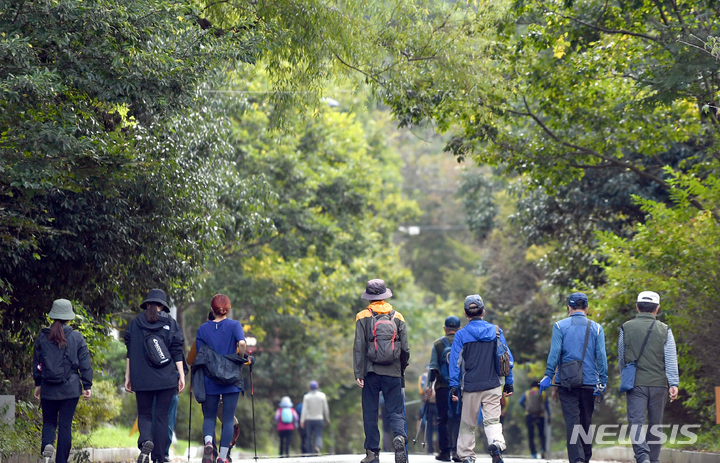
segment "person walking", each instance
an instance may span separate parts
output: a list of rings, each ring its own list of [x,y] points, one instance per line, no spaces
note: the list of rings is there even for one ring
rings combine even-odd
[[[545,458],[545,416],[546,410],[549,414],[549,406],[546,392],[540,392],[540,386],[538,381],[534,381],[529,390],[524,393],[520,399],[519,403],[525,410],[525,421],[528,434],[528,439],[530,452],[533,458],[537,460],[538,456],[535,445],[535,429],[537,429],[541,452],[540,458]]]
[[[277,428],[280,440],[279,447],[279,453],[280,457],[289,457],[289,449],[292,438],[293,432],[298,426],[299,422],[299,418],[291,400],[288,396],[283,396],[275,413],[274,420],[277,424]]]
[[[76,318],[71,302],[65,299],[54,300],[48,316],[53,321],[51,326],[42,329],[34,345],[33,362],[34,396],[41,401],[42,416],[43,422],[41,438],[41,450],[45,463],[49,463],[55,452],[54,444],[57,430],[57,453],[55,457],[55,463],[67,463],[72,445],[71,427],[76,407],[81,395],[86,399],[91,398],[91,393],[93,374],[88,347],[81,333],[72,329],[67,322]]]
[[[185,379],[184,336],[176,321],[170,315],[165,292],[160,289],[151,289],[140,307],[145,311],[131,321],[125,333],[124,340],[127,349],[125,381],[126,390],[136,395],[139,434],[138,445],[141,451],[136,463],[148,463],[151,458],[153,462],[162,463],[168,453],[169,409],[174,396],[185,389]]]
[[[676,346],[673,334],[669,326],[657,320],[657,316],[660,309],[660,297],[656,292],[644,291],[638,295],[636,306],[637,314],[635,318],[624,323],[619,333],[618,350],[619,365],[621,373],[628,363],[635,362],[636,369],[634,379],[634,387],[626,392],[628,422],[631,428],[631,441],[637,463],[658,463],[662,443],[661,439],[654,439],[655,443],[648,443],[647,437],[653,432],[653,428],[662,424],[664,410],[668,396],[672,402],[678,397],[679,378]],[[641,432],[647,415],[647,426],[645,435]]]
[[[213,463],[215,452],[213,441],[220,406],[222,402],[222,424],[219,450],[217,452],[217,463],[227,463],[231,443],[234,433],[234,418],[239,395],[243,390],[241,370],[243,364],[247,362],[245,337],[241,322],[227,318],[231,308],[231,302],[227,295],[217,294],[211,299],[211,309],[215,319],[204,322],[198,329],[195,342],[197,352],[193,364],[192,388],[197,401],[202,404],[204,445],[202,463]]]
[[[588,462],[592,455],[592,442],[586,442],[578,437],[578,433],[572,433],[576,425],[581,426],[584,433],[588,435],[594,409],[595,400],[601,400],[607,384],[607,360],[604,330],[599,324],[586,318],[589,307],[587,295],[577,292],[570,295],[567,308],[570,316],[553,324],[551,347],[548,357],[545,374],[540,383],[541,392],[554,385],[557,389],[566,426],[567,451],[569,463]],[[551,381],[554,375],[556,382]]]
[[[461,409],[458,402],[457,404],[452,403],[449,394],[449,354],[454,340],[455,334],[460,328],[460,319],[455,316],[450,316],[445,319],[444,328],[445,336],[436,339],[433,343],[429,366],[430,370],[429,377],[431,386],[425,389],[426,396],[430,397],[434,388],[437,411],[439,453],[435,459],[440,461],[454,461],[458,462],[462,461],[457,455],[457,438],[460,425]]]
[[[330,417],[327,399],[325,394],[318,389],[318,382],[313,380],[309,384],[310,391],[305,394],[303,398],[303,404],[300,419],[300,426],[306,431],[306,444],[308,453],[316,452],[314,453],[320,456],[323,444],[322,432],[324,422],[330,423]]]
[[[502,463],[502,452],[507,448],[500,420],[501,414],[501,400],[503,394],[513,395],[513,377],[512,372],[513,358],[500,328],[483,320],[485,313],[484,302],[478,294],[467,296],[464,302],[464,311],[469,323],[455,334],[451,348],[449,364],[449,393],[453,402],[459,401],[461,387],[463,406],[457,442],[457,456],[466,463],[475,463],[475,433],[479,412],[483,417],[483,425],[488,445],[487,449],[494,463]],[[500,350],[506,351],[509,364],[504,386],[501,381],[502,370],[498,354]]]
[[[395,453],[395,463],[405,463],[407,459],[406,448],[407,439],[403,387],[404,389],[404,373],[409,361],[410,355],[406,325],[403,316],[385,300],[393,296],[382,279],[372,279],[367,282],[366,289],[360,298],[371,301],[368,307],[357,314],[353,353],[354,373],[357,385],[362,389],[362,402],[366,455],[360,463],[379,463],[380,437],[378,425],[379,403],[379,393],[383,392],[386,415],[393,433],[393,446]]]

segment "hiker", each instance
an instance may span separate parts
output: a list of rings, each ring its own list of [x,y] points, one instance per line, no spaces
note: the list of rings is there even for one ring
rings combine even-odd
[[[234,436],[234,417],[239,395],[243,390],[241,367],[247,361],[245,336],[240,322],[228,318],[228,314],[231,309],[231,302],[227,295],[217,294],[211,300],[211,309],[215,318],[202,324],[198,329],[196,337],[197,356],[193,360],[192,389],[197,401],[202,404],[204,445],[202,463],[214,463],[216,447],[214,443],[215,427],[221,402],[222,404],[222,424],[219,449],[217,453],[217,463],[227,463],[230,450],[230,444]]]
[[[479,412],[483,414],[483,425],[488,445],[487,449],[494,463],[502,463],[502,452],[507,448],[500,421],[501,411],[501,399],[504,394],[513,395],[513,378],[512,371],[513,359],[502,332],[499,327],[483,320],[485,310],[482,298],[478,294],[467,296],[464,302],[464,311],[469,323],[457,332],[453,340],[449,363],[449,393],[453,402],[459,401],[461,391],[463,404],[457,443],[457,455],[465,463],[475,463],[475,432]],[[501,376],[505,376],[504,387],[501,381]],[[497,356],[501,351],[503,356]]]
[[[301,454],[310,453],[306,449],[307,444],[306,433],[304,429],[300,426],[296,426],[301,439]],[[303,404],[301,400],[295,408],[296,414],[297,412],[298,418],[302,413]]]
[[[318,390],[318,382],[313,380],[309,384],[310,391],[305,394],[303,398],[303,405],[300,417],[300,426],[306,431],[306,444],[308,453],[312,453],[313,449],[316,455],[320,455],[323,444],[322,433],[324,420],[330,425],[330,417],[327,399],[325,394]]]
[[[455,334],[460,327],[460,319],[455,316],[450,316],[445,319],[444,328],[445,336],[435,340],[432,347],[429,367],[430,371],[429,375],[431,387],[426,388],[425,394],[429,397],[434,388],[438,417],[438,429],[439,453],[435,460],[460,462],[462,460],[457,455],[457,439],[461,417],[461,402],[452,403],[449,394],[449,357]]]
[[[380,437],[378,426],[379,400],[380,391],[384,394],[386,415],[393,433],[393,446],[395,454],[395,463],[403,463],[407,461],[406,447],[407,439],[403,389],[404,385],[404,374],[410,355],[406,326],[403,316],[392,308],[385,300],[393,296],[382,279],[372,279],[367,282],[366,289],[361,298],[372,302],[356,315],[356,325],[353,351],[354,373],[357,384],[362,388],[362,402],[366,455],[360,463],[379,463]]]
[[[541,458],[545,458],[545,412],[549,413],[549,406],[546,392],[540,392],[540,386],[538,381],[534,381],[530,389],[525,392],[520,399],[519,403],[525,410],[525,420],[527,429],[530,452],[534,459]],[[539,457],[536,451],[534,433],[537,428],[541,452]]]
[[[574,426],[580,425],[584,433],[588,435],[596,398],[601,402],[607,383],[607,360],[604,331],[600,325],[586,318],[589,308],[587,295],[577,292],[570,295],[567,307],[569,316],[553,325],[551,346],[544,376],[540,383],[540,392],[552,386],[558,387],[558,393],[566,426],[567,450],[569,463],[588,462],[592,455],[592,442],[586,442],[576,434],[574,444],[572,440]],[[551,381],[554,375],[556,382]]]
[[[430,386],[429,377],[429,364],[424,372],[419,379],[419,391],[421,399],[425,399],[420,411],[421,426],[424,420],[425,429],[425,441],[427,444],[427,453],[434,454],[434,447],[433,438],[437,431],[437,425],[438,411],[436,403],[436,397],[433,390]],[[425,393],[429,388],[431,393],[428,397]]]
[[[281,400],[278,408],[273,419],[276,423],[280,440],[279,447],[279,453],[280,457],[289,457],[289,449],[292,438],[293,432],[299,425],[299,418],[291,400],[288,396],[284,396]]]
[[[656,318],[660,308],[660,298],[657,293],[649,291],[639,293],[636,304],[637,314],[635,318],[624,323],[619,333],[618,350],[619,367],[622,375],[626,365],[635,364],[633,387],[626,391],[628,423],[631,427],[631,441],[637,463],[658,463],[662,440],[655,438],[653,443],[648,443],[648,436],[652,431],[652,427],[662,424],[663,414],[668,395],[672,401],[678,398],[679,378],[676,347],[673,333],[667,325]],[[647,414],[647,422],[646,434],[642,436],[642,429]]]
[[[57,430],[57,448],[56,463],[67,463],[72,445],[71,427],[76,407],[81,395],[88,400],[91,396],[93,373],[87,344],[82,334],[68,326],[67,322],[76,318],[71,302],[65,299],[54,300],[48,316],[53,321],[50,327],[42,328],[34,347],[33,360],[34,397],[41,401],[42,416],[43,422],[41,438],[41,450],[45,463],[50,463],[55,452],[54,445]]]
[[[126,390],[136,395],[139,434],[138,445],[141,451],[136,463],[164,462],[167,450],[169,409],[174,395],[183,391],[185,387],[185,361],[183,349],[184,337],[177,323],[170,315],[165,292],[160,289],[151,289],[140,306],[144,311],[131,321],[125,333],[124,340],[127,350],[125,381]]]
[[[233,436],[228,447],[227,462],[232,463],[231,452],[240,434],[239,423],[236,416],[233,416]],[[195,341],[191,347],[190,351],[187,357],[187,364],[192,365],[197,355],[197,341]],[[218,418],[222,424],[223,421],[223,406],[222,395],[218,407]],[[213,431],[212,439],[214,452],[213,453],[213,462],[217,457],[217,445],[214,430]],[[212,310],[210,310],[207,317],[207,321],[211,321],[215,320],[215,316]],[[249,357],[249,363],[252,363],[253,357]]]

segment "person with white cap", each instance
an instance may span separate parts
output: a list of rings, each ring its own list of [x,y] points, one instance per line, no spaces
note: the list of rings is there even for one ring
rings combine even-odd
[[[638,295],[636,306],[637,314],[635,318],[624,323],[619,332],[618,351],[619,366],[621,373],[626,365],[635,362],[634,387],[626,392],[628,422],[631,427],[631,441],[637,463],[658,463],[662,439],[653,439],[655,443],[648,443],[647,437],[653,435],[653,426],[662,425],[663,414],[668,395],[673,402],[678,396],[679,379],[676,346],[672,331],[666,324],[656,319],[660,308],[660,297],[656,292],[644,291]],[[647,426],[645,435],[641,432],[647,416]]]
[[[71,302],[65,299],[54,300],[48,316],[53,322],[50,328],[43,328],[35,344],[33,359],[33,377],[35,385],[34,397],[41,400],[43,423],[41,439],[41,449],[45,463],[50,463],[55,452],[53,445],[57,430],[57,446],[56,463],[67,463],[72,445],[71,427],[76,407],[81,394],[85,399],[90,399],[93,375],[88,347],[82,334],[68,326],[67,322],[74,319],[75,315]]]

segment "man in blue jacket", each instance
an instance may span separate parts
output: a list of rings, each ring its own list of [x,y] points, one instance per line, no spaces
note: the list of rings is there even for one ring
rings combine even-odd
[[[553,329],[551,347],[547,362],[545,376],[540,383],[541,392],[553,385],[558,387],[558,393],[566,426],[567,447],[569,463],[588,462],[592,455],[592,441],[584,442],[580,434],[588,435],[596,397],[601,401],[607,382],[607,360],[604,331],[600,325],[587,319],[588,299],[586,295],[578,292],[571,295],[568,300],[568,317],[554,324]],[[557,368],[565,368],[578,361],[582,362],[582,383],[569,387],[561,384],[560,374],[555,374]],[[582,427],[582,433],[573,430],[578,425]],[[551,382],[555,375],[555,384]]]
[[[500,420],[501,414],[501,401],[503,394],[509,395],[513,394],[512,356],[510,352],[510,372],[503,387],[499,373],[497,338],[507,349],[507,344],[501,330],[494,325],[483,320],[485,312],[483,301],[479,295],[470,295],[465,298],[464,310],[469,323],[457,332],[454,338],[450,355],[450,394],[456,403],[459,399],[459,390],[461,390],[463,405],[457,443],[457,455],[465,463],[475,463],[475,432],[478,414],[482,411],[484,428],[488,444],[488,450],[494,463],[502,463],[502,453],[506,447]]]

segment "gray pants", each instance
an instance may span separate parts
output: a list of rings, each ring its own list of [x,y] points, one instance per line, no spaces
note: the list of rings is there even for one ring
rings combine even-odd
[[[658,463],[661,447],[660,439],[650,433],[650,427],[662,424],[663,414],[668,395],[668,387],[657,387],[637,386],[626,393],[627,401],[627,415],[630,428],[630,435],[636,461],[640,463]],[[645,423],[647,414],[647,427],[644,434],[642,428]],[[651,442],[656,441],[657,443],[648,443],[648,437]]]

